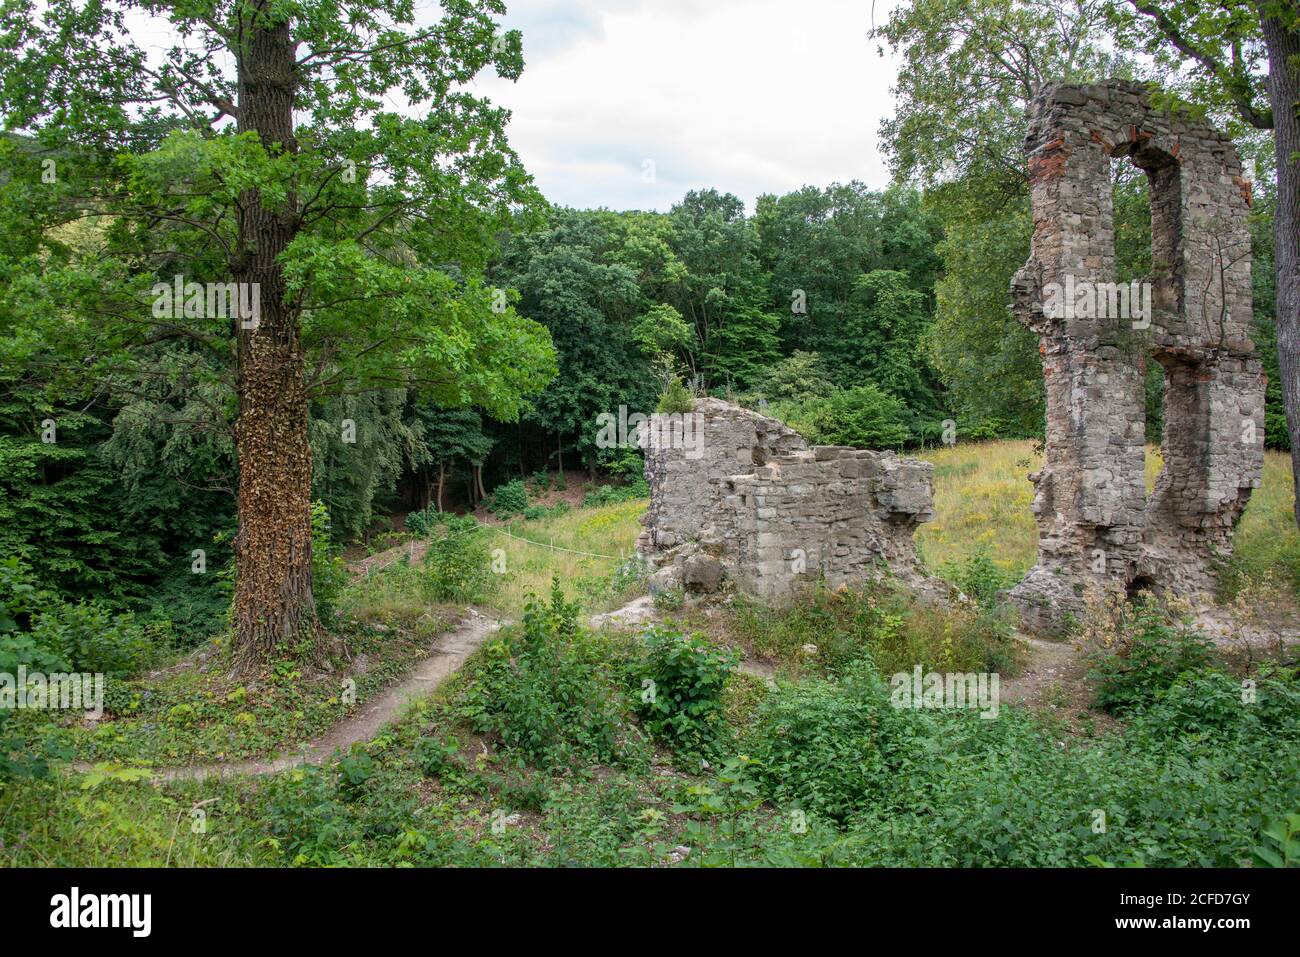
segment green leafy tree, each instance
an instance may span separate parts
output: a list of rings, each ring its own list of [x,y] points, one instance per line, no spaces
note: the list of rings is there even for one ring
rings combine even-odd
[[[1043,83],[1092,82],[1106,77],[1132,75],[1128,47],[1111,34],[1104,4],[1092,0],[912,0],[895,8],[873,36],[902,57],[896,88],[899,109],[880,126],[896,178],[919,181],[929,187],[925,203],[942,224],[943,238],[937,250],[943,261],[943,276],[936,281],[936,318],[926,337],[927,350],[946,389],[949,414],[1019,436],[1042,432],[1043,384],[1035,337],[1015,320],[1009,309],[1010,278],[1027,257],[1031,227],[1023,150],[1028,105]]]
[[[417,458],[418,473],[423,483],[425,509],[432,503],[440,513],[444,510],[444,494],[448,477],[460,462],[471,467],[480,466],[493,448],[494,438],[485,432],[481,414],[476,409],[446,408],[428,402],[417,404],[416,413],[422,428],[424,450]]]
[[[708,383],[744,388],[766,366],[777,358],[779,319],[764,308],[764,280],[756,254],[758,239],[752,223],[745,217],[743,202],[733,195],[711,190],[689,192],[669,213],[672,230],[672,248],[687,273],[675,286],[672,304],[695,329],[703,375]]]
[[[616,413],[621,404],[632,410],[649,411],[656,391],[637,337],[640,296],[635,271],[611,255],[616,238],[604,214],[555,209],[545,229],[513,239],[494,275],[501,284],[519,291],[518,310],[547,328],[557,350],[560,374],[533,401],[525,420],[540,427],[561,468],[566,438],[590,469],[597,464],[596,419],[602,413]]]
[[[36,136],[43,154],[25,153],[4,189],[1,226],[25,220],[24,232],[42,231],[40,250],[5,269],[29,279],[8,284],[4,313],[25,323],[11,357],[43,347],[80,375],[131,383],[147,371],[134,359],[142,347],[167,339],[185,339],[234,370],[239,529],[235,544],[234,641],[240,668],[259,668],[277,645],[312,639],[317,629],[311,571],[309,403],[316,396],[391,387],[419,388],[452,405],[474,402],[507,419],[554,373],[553,354],[544,329],[496,305],[496,297],[478,278],[511,211],[536,195],[505,138],[506,113],[466,91],[465,84],[489,65],[511,79],[523,68],[518,34],[498,32],[499,0],[447,0],[441,18],[420,18],[406,0],[370,0],[342,5],[280,0],[122,1],[90,4],[12,0],[0,8],[0,106],[7,128]],[[197,283],[238,283],[246,308],[170,309],[159,290],[175,277]],[[57,231],[80,225],[94,234],[81,249],[70,247]],[[173,37],[172,45],[154,55],[134,38],[161,32]],[[43,190],[41,158],[55,162],[53,189]],[[401,113],[388,106],[394,96],[407,104]]]

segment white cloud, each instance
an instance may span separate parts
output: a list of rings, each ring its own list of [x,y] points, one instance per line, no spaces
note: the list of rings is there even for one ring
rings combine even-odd
[[[856,179],[881,189],[889,176],[876,136],[881,117],[893,111],[889,89],[897,69],[892,57],[879,57],[869,36],[873,6],[857,0],[805,0],[795,5],[779,0],[509,0],[505,25],[524,31],[525,73],[516,84],[485,75],[474,84],[477,91],[513,111],[509,137],[546,196],[556,204],[666,210],[690,188],[713,187],[739,195],[751,208],[756,195]],[[881,1],[873,12],[878,24],[894,4]],[[654,182],[645,181],[646,160],[654,163]]]

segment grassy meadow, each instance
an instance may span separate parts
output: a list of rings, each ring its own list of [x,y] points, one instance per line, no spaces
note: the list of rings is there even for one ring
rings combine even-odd
[[[919,456],[935,465],[935,517],[918,530],[916,538],[919,554],[932,571],[966,564],[973,556],[983,553],[1005,572],[1017,579],[1035,563],[1038,536],[1031,508],[1033,488],[1026,477],[1043,463],[1031,440],[1008,440],[963,444],[927,451]],[[1245,578],[1300,590],[1300,535],[1291,516],[1294,491],[1289,459],[1286,454],[1266,451],[1262,486],[1255,491],[1235,534],[1233,559],[1224,583],[1230,592]],[[1157,446],[1147,449],[1146,480],[1148,491],[1152,489],[1163,464]]]
[[[515,615],[521,611],[529,594],[544,595],[549,592],[553,575],[567,587],[583,595],[589,610],[600,611],[621,596],[616,581],[612,581],[621,563],[633,555],[647,501],[638,499],[611,505],[576,509],[564,514],[530,521],[519,519],[500,526],[492,526],[488,536],[490,548],[504,551],[506,574],[499,590],[492,596],[491,604],[503,613]]]

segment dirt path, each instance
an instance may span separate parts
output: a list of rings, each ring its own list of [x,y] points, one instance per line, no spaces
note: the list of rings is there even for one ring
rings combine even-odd
[[[401,715],[412,702],[428,697],[448,677],[457,670],[503,623],[489,618],[473,609],[454,631],[439,638],[431,654],[420,661],[404,680],[385,691],[306,746],[300,753],[238,762],[173,767],[159,770],[154,779],[163,781],[200,780],[246,775],[251,776],[273,774],[301,766],[324,764],[336,751],[348,749],[353,744],[373,739],[383,727]],[[76,765],[83,772],[90,769],[90,765]]]
[[[1048,706],[1067,705],[1073,708],[1086,708],[1091,695],[1085,680],[1088,667],[1081,654],[1071,642],[1047,640],[1020,634],[1019,638],[1028,645],[1029,651],[1024,667],[1018,676],[1001,679],[999,693],[1002,703],[1019,703],[1034,708]]]

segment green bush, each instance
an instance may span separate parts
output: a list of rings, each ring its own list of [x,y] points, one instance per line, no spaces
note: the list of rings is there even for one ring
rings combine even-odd
[[[694,397],[690,389],[678,378],[674,378],[668,384],[658,400],[656,411],[664,414],[692,412],[694,408]]]
[[[527,521],[534,521],[564,515],[571,510],[569,504],[563,500],[551,506],[534,505],[523,509],[522,518]]]
[[[335,622],[335,606],[339,596],[348,580],[346,565],[331,537],[330,515],[326,506],[322,501],[316,501],[311,504],[313,590],[318,616],[328,626]]]
[[[812,432],[811,439],[820,444],[852,446],[871,449],[887,449],[905,444],[911,439],[908,411],[902,402],[872,384],[837,391],[826,399],[810,403],[806,412]]]
[[[442,534],[431,541],[423,559],[433,598],[438,601],[478,602],[486,600],[495,589],[499,578],[492,572],[490,552],[485,529],[471,516],[458,516],[450,515],[443,521]]]
[[[441,525],[448,513],[438,511],[435,505],[423,510],[408,513],[404,523],[406,529],[423,538],[431,537]]]
[[[1178,677],[1185,672],[1201,668],[1209,662],[1213,642],[1192,629],[1170,620],[1154,601],[1140,598],[1132,607],[1132,613],[1122,618],[1112,644],[1091,653],[1089,677],[1096,685],[1095,702],[1098,707],[1117,713],[1154,700],[1158,692],[1170,688]]]
[[[527,489],[522,479],[514,479],[495,488],[490,498],[488,509],[498,516],[505,517],[522,512],[529,504]]]
[[[468,685],[455,710],[478,731],[495,735],[506,750],[539,767],[624,763],[644,760],[644,749],[629,718],[628,684],[631,655],[617,637],[589,631],[578,623],[579,607],[568,602],[556,581],[549,603],[532,597],[527,604],[521,625],[506,632],[502,639],[486,647],[472,667]]]
[[[980,605],[991,606],[997,604],[999,593],[1015,584],[1016,576],[999,568],[984,550],[979,550],[963,563],[947,563],[940,573],[942,577]]]
[[[848,669],[846,677],[836,682],[810,681],[781,686],[758,706],[746,751],[756,762],[752,771],[768,795],[781,806],[795,807],[842,823],[856,811],[877,804],[891,777],[886,757],[890,749],[881,742],[888,729],[900,723],[900,713],[889,707],[888,694],[868,657]]]
[[[46,611],[37,613],[32,620],[31,640],[38,646],[69,665],[68,670],[126,676],[147,668],[157,659],[158,645],[131,614],[116,614],[98,603],[55,603]]]
[[[596,507],[622,503],[649,496],[649,485],[643,476],[624,485],[604,485],[584,494],[583,507]]]
[[[642,679],[638,710],[647,729],[685,753],[712,754],[718,741],[723,712],[723,691],[729,675],[740,659],[737,653],[717,648],[699,636],[687,636],[664,628],[652,628],[645,634],[646,654],[645,671]]]

